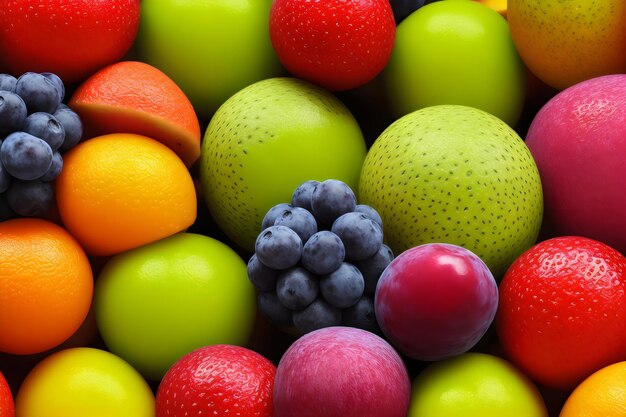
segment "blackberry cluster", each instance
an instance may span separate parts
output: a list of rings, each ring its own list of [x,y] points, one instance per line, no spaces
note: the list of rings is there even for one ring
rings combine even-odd
[[[79,116],[62,102],[65,94],[64,82],[54,73],[44,73],[26,72],[17,78],[8,74],[0,74],[0,221],[16,216],[44,216],[55,204],[53,182],[61,172],[63,165],[62,154],[77,144],[82,137],[83,127]]]
[[[257,238],[254,253],[247,263],[248,278],[257,290],[258,305],[262,313],[277,327],[286,329],[293,328],[303,334],[320,328],[341,325],[360,328],[374,332],[380,332],[374,313],[374,293],[381,274],[394,257],[391,249],[383,243],[383,227],[381,218],[373,207],[357,203],[355,195],[348,185],[340,181],[331,179],[322,182],[310,180],[297,187],[293,194],[291,203],[282,203],[270,208],[262,222],[262,231]]]

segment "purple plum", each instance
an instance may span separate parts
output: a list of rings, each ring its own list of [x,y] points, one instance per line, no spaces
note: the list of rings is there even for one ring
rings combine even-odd
[[[498,290],[496,281],[486,264],[474,253],[459,246],[441,243],[430,243],[408,249],[393,260],[380,277],[375,294],[375,313],[382,331],[397,349],[409,357],[425,361],[435,361],[458,355],[471,349],[483,336],[494,319],[498,303]]]

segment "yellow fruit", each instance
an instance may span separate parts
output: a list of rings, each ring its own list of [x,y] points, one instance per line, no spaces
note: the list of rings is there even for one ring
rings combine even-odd
[[[588,377],[582,382],[578,386],[569,396],[560,413],[559,417],[622,417],[626,416],[626,362],[619,362],[600,369]]]
[[[139,373],[123,360],[107,351],[90,348],[73,348],[58,352],[47,357],[34,368],[29,373],[19,389],[15,402],[16,416],[24,417],[154,417],[154,396],[149,386]]]

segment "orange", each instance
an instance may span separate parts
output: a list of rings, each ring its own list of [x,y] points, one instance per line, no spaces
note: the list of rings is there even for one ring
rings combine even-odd
[[[84,320],[90,308],[93,291],[93,275],[87,256],[76,240],[63,228],[53,223],[43,220],[31,218],[19,218],[0,223],[0,348],[1,352],[16,354],[31,354],[45,351],[60,344],[74,334]]]
[[[134,133],[150,137],[161,142],[176,152],[187,166],[191,166],[200,156],[200,144],[201,136],[198,118],[190,101],[177,84],[157,68],[145,63],[133,61],[124,61],[107,66],[94,74],[82,83],[75,92],[67,104],[81,116],[85,129],[84,139],[110,133]]]
[[[81,143],[64,155],[64,167],[56,182],[57,205],[61,219],[69,232],[73,234],[89,254],[104,256],[111,255],[150,243],[186,229],[195,222],[197,205],[195,189],[190,173],[177,155],[162,143],[144,136],[124,133],[119,133],[96,137]]]
[[[562,409],[559,417],[622,417],[626,416],[626,362],[619,362],[600,369],[581,382],[568,398]]]

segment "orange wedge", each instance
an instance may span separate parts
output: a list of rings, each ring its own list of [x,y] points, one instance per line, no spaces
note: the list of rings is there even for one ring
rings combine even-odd
[[[81,84],[71,98],[68,104],[82,119],[85,131],[83,139],[111,133],[132,133],[146,136],[161,142],[174,151],[183,161],[188,168],[200,157],[200,142],[201,138],[199,122],[193,107],[186,95],[170,78],[157,68],[145,63],[133,61],[123,61],[108,66],[95,73]]]

